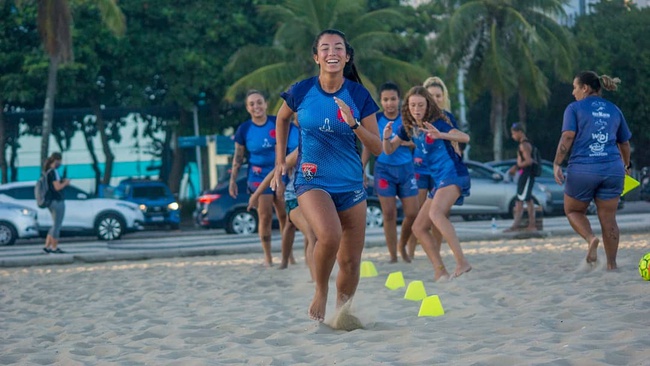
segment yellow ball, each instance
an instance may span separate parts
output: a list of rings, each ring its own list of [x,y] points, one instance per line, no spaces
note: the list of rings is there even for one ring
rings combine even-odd
[[[639,272],[642,278],[647,281],[650,281],[650,253],[647,253],[640,259],[639,264]]]

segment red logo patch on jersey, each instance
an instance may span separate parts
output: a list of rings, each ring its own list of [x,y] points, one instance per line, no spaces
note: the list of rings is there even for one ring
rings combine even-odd
[[[418,180],[420,179],[420,173],[415,173],[415,179]]]
[[[309,181],[313,179],[317,172],[317,165],[312,163],[303,163],[301,166],[302,173],[305,180]]]
[[[421,164],[422,166],[423,160],[424,159],[417,157],[415,159],[414,157],[413,163],[414,161],[414,165],[420,166]]]
[[[346,123],[344,119],[340,107],[337,111],[337,120],[340,122]],[[351,108],[350,109],[351,113],[354,117],[354,110]]]
[[[431,137],[427,134],[425,137],[425,142],[428,144],[433,144],[435,140],[435,139]]]
[[[378,185],[380,189],[384,189],[388,188],[389,185],[387,180],[382,178],[382,179],[379,180]]]
[[[260,186],[261,182],[252,182],[253,187],[258,188]]]
[[[262,167],[256,166],[252,166],[251,171],[252,169],[253,174],[257,175],[261,175],[262,171]]]
[[[276,131],[277,130],[273,129],[269,131],[269,134],[271,138],[275,139],[276,137]]]

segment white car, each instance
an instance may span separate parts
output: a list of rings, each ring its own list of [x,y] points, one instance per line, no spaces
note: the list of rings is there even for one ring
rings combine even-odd
[[[18,238],[28,238],[38,236],[37,214],[35,210],[22,206],[10,203],[0,202],[0,245],[13,245]]]
[[[102,240],[111,240],[118,239],[126,232],[141,230],[144,219],[143,213],[136,204],[120,200],[105,198],[91,198],[89,194],[70,184],[63,190],[65,202],[65,213],[61,230],[63,234],[93,234]],[[35,182],[15,182],[0,185],[0,202],[6,202],[25,206],[37,212],[38,229],[42,235],[47,232],[52,225],[52,218],[48,208],[39,208],[36,203],[34,192]]]

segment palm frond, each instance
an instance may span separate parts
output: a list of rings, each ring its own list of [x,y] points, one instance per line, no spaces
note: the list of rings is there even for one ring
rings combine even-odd
[[[277,95],[279,91],[287,87],[291,81],[295,79],[295,69],[294,65],[288,63],[282,62],[261,67],[246,75],[238,80],[227,89],[224,99],[231,103],[245,94],[247,90],[256,89],[266,93],[272,96]]]

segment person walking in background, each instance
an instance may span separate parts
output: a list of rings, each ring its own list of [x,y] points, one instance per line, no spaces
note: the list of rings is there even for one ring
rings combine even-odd
[[[435,76],[427,78],[422,85],[431,95],[438,108],[442,110],[455,128],[458,129],[458,125],[454,116],[451,112],[451,104],[447,87],[440,77]],[[419,149],[414,149],[413,154],[413,158],[416,178],[419,190],[418,193],[418,200],[420,209],[426,200],[428,194],[434,187],[434,183],[427,166],[423,163],[425,153]],[[413,234],[408,242],[408,253],[411,258],[414,258],[415,248],[417,245],[417,239]]]
[[[381,144],[375,114],[378,109],[369,92],[361,85],[354,61],[354,51],[341,31],[331,29],[320,32],[312,45],[313,61],[319,66],[319,74],[295,84],[281,94],[284,101],[278,113],[278,137],[276,149],[276,171],[272,184],[274,188],[282,185],[282,175],[286,175],[286,142],[291,114],[296,113],[300,127],[300,159],[295,184],[299,205],[307,221],[317,238],[314,251],[314,263],[316,271],[315,293],[307,313],[311,319],[323,322],[325,317],[330,275],[336,261],[339,267],[336,283],[337,289],[336,305],[339,309],[353,298],[359,282],[361,255],[364,247],[366,223],[366,193],[363,183],[363,168],[357,145],[358,140],[374,155],[381,154]]]
[[[391,263],[397,262],[397,248],[404,262],[412,262],[406,250],[406,244],[412,233],[411,226],[419,210],[418,199],[418,188],[414,173],[413,156],[411,149],[412,143],[406,141],[390,155],[383,152],[376,158],[374,169],[374,189],[379,198],[383,216],[383,228]],[[380,86],[380,101],[383,111],[377,114],[377,122],[379,130],[383,130],[387,122],[393,122],[393,135],[397,133],[402,124],[400,113],[400,96],[398,86],[391,81]],[[401,199],[404,215],[398,246],[397,229],[397,196]],[[371,154],[364,147],[362,158],[364,168],[368,162]]]
[[[256,90],[252,90],[247,93],[245,101],[247,110],[251,118],[240,125],[235,134],[235,151],[232,166],[229,187],[229,194],[235,199],[239,193],[236,181],[240,168],[244,161],[245,153],[248,152],[248,189],[249,193],[255,192],[257,188],[267,174],[274,168],[275,160],[276,132],[276,118],[267,114],[267,103],[261,92]],[[268,187],[260,197],[257,210],[258,216],[258,231],[264,253],[266,266],[272,266],[271,239],[273,207],[274,208],[282,231],[286,218],[284,196],[276,194]],[[297,139],[297,132],[293,137]]]
[[[403,125],[396,136],[392,137],[392,122],[388,123],[383,131],[383,146],[386,153],[391,155],[402,142],[412,140],[424,157],[423,162],[428,168],[435,186],[429,193],[413,225],[413,231],[434,266],[434,279],[448,278],[449,274],[445,267],[440,254],[442,239],[446,240],[455,257],[456,268],[452,276],[457,277],[472,269],[463,252],[453,224],[448,220],[452,205],[463,203],[464,197],[469,195],[470,179],[468,170],[461,158],[458,142],[469,143],[469,136],[455,127],[444,112],[439,108],[428,91],[423,86],[417,86],[410,89],[404,99],[402,110]]]
[[[310,272],[311,280],[315,281],[315,270],[313,262],[313,254],[316,238],[305,218],[299,205],[297,199],[295,192],[294,183],[296,172],[295,168],[298,158],[298,150],[294,149],[286,158],[286,165],[288,169],[289,182],[285,186],[284,193],[287,216],[287,221],[282,233],[282,259],[279,269],[285,269],[290,261],[296,229],[300,230],[303,234],[304,238],[304,244],[305,260]],[[263,190],[270,186],[271,181],[274,176],[275,169],[273,169],[261,183],[258,190],[249,197],[248,211],[257,207],[259,198]],[[275,193],[280,194],[280,189],[277,189]]]
[[[619,242],[619,230],[616,219],[617,206],[623,189],[625,176],[630,171],[630,146],[629,141],[632,136],[623,114],[617,106],[601,96],[602,89],[616,91],[621,80],[604,75],[600,76],[592,71],[583,71],[574,78],[572,93],[576,100],[565,109],[561,135],[553,165],[556,183],[560,184],[565,183],[565,192],[564,203],[565,213],[572,227],[588,244],[586,262],[591,264],[597,262],[597,249],[600,241],[594,234],[586,214],[590,202],[594,199],[603,236],[603,243],[607,260],[607,270],[617,269],[616,259]],[[568,157],[568,165],[565,178],[561,165]]]
[[[508,171],[509,176],[514,176],[519,172],[519,177],[517,183],[517,192],[514,210],[513,209],[514,220],[510,228],[505,229],[504,232],[510,232],[519,230],[523,214],[523,203],[526,202],[529,222],[525,230],[532,231],[536,231],[535,212],[535,206],[532,196],[532,192],[535,181],[535,177],[533,173],[533,166],[534,162],[532,156],[533,146],[528,139],[523,125],[519,123],[514,123],[511,127],[511,135],[514,140],[518,142],[517,161]]]
[[[52,253],[61,254],[65,252],[58,247],[60,232],[65,212],[65,206],[63,193],[62,190],[70,184],[70,179],[60,177],[57,170],[62,165],[62,154],[58,152],[54,152],[46,160],[43,166],[43,171],[47,176],[48,188],[47,193],[50,203],[48,207],[52,217],[52,225],[46,237],[46,241],[43,250],[46,253]]]

